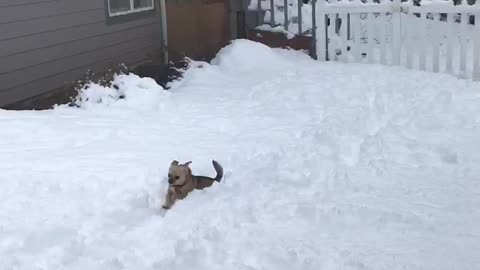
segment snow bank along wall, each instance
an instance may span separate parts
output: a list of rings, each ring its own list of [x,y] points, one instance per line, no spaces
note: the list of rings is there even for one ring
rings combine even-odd
[[[112,66],[124,63],[131,68],[147,64],[146,73],[149,77],[167,70],[162,66],[168,56],[173,59],[183,56],[187,56],[197,59],[209,59],[230,40],[231,25],[229,14],[229,4],[232,0],[166,0],[141,1],[139,5],[146,6],[130,6],[130,2],[117,0],[64,0],[60,1],[16,0],[1,0],[0,5],[0,83],[0,108],[22,109],[47,108],[56,103],[68,100],[68,89],[88,71],[101,72]],[[166,77],[165,73],[157,76]]]

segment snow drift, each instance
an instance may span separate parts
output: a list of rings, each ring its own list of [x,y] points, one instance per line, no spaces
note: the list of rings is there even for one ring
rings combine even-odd
[[[88,84],[80,90],[78,95],[75,99],[73,103],[80,108],[96,107],[99,103],[102,106],[109,106],[113,104],[135,108],[142,108],[144,109],[158,106],[160,100],[170,93],[166,91],[151,78],[141,78],[134,74],[127,75],[121,74],[115,76],[113,81],[111,83],[113,87],[108,87],[93,83]],[[124,99],[129,100],[124,102],[117,102]]]

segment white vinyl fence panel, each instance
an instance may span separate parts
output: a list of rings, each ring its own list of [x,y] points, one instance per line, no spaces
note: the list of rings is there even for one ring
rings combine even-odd
[[[444,72],[464,78],[480,79],[480,0],[471,6],[465,0],[459,6],[450,1],[437,0],[421,1],[419,6],[410,1],[395,0],[311,0],[307,5],[300,0],[251,0],[249,9],[264,10],[262,30],[285,32],[289,38],[299,35],[312,36],[317,59],[321,61],[339,61],[347,63],[355,62],[388,65],[400,65],[408,68],[434,72]]]

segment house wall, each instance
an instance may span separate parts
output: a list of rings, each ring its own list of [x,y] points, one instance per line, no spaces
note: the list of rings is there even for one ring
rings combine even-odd
[[[124,63],[130,65],[142,62],[160,56],[161,50],[161,36],[160,15],[158,1],[155,0],[156,9],[148,16],[138,16],[132,20],[123,20],[119,17],[115,20],[107,19],[106,0],[0,0],[0,107],[39,95],[62,87],[66,84],[81,78],[88,69],[97,70],[105,69],[110,64]]]

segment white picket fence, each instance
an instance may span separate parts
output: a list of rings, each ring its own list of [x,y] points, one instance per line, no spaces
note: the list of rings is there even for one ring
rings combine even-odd
[[[480,1],[475,5],[464,4],[455,6],[451,2],[424,4],[420,6],[414,6],[412,2],[388,1],[378,3],[368,2],[329,2],[318,1],[316,9],[317,21],[316,42],[318,60],[324,60],[350,62],[363,62],[390,65],[402,65],[409,68],[437,72],[446,72],[462,77],[467,77],[480,80],[480,15]],[[340,19],[340,26],[332,22],[328,27],[325,18],[329,18],[331,22]],[[479,17],[476,24],[470,24],[470,16]],[[444,19],[440,21],[441,13]]]
[[[312,35],[315,41],[315,49],[318,60],[323,61],[339,61],[347,63],[357,62],[364,63],[404,66],[408,68],[434,72],[445,72],[464,78],[472,78],[480,81],[480,0],[476,1],[475,5],[470,5],[464,0],[461,5],[453,5],[452,1],[423,0],[420,6],[415,6],[411,0],[404,2],[397,0],[380,0],[375,3],[371,0],[364,2],[357,0],[312,0],[308,6],[296,0],[253,0],[254,8],[262,7],[266,11],[265,18],[272,28],[283,27],[285,31],[292,31],[292,27],[288,28],[289,22],[298,25],[302,30],[295,30],[294,34]],[[291,20],[292,14],[297,14],[297,20]],[[476,19],[473,25],[472,17]],[[312,33],[311,28],[317,30]]]

